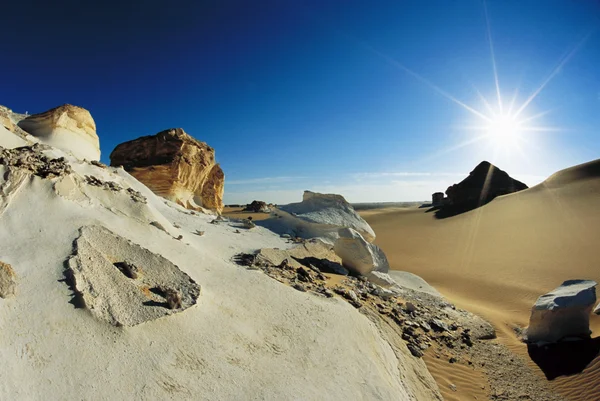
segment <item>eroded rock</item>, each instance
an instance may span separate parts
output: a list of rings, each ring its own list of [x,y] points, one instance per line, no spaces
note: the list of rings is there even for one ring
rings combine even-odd
[[[363,238],[361,234],[351,228],[342,228],[338,230],[339,238],[335,241],[334,250],[337,256],[341,258],[343,266],[356,274],[366,276],[373,271],[386,273],[389,269],[389,264],[383,251],[377,246],[370,243]]]
[[[100,154],[99,139],[96,133],[96,125],[90,113],[86,109],[76,106],[65,104],[42,113],[29,116],[19,121],[18,126],[25,131],[48,145],[70,152],[76,157],[81,159],[96,160],[100,160]]]
[[[17,278],[16,274],[10,265],[6,263],[0,261],[0,298],[6,298],[14,296],[16,294],[17,282]]]
[[[175,202],[189,209],[200,210],[201,207],[214,210],[220,213],[223,208],[224,174],[220,167],[215,161],[215,150],[208,145],[195,139],[180,128],[163,131],[155,135],[143,137],[120,144],[113,151],[110,156],[112,166],[123,166],[125,170],[136,178],[158,195]]]
[[[550,292],[539,297],[532,309],[526,340],[531,343],[542,342],[555,342],[568,337],[589,337],[590,333],[589,324],[589,316],[596,299],[596,282],[589,280],[568,280]]]
[[[185,273],[167,259],[144,248],[100,226],[85,226],[80,231],[80,235],[75,242],[74,255],[69,259],[67,276],[72,278],[74,288],[81,297],[86,306],[96,318],[106,321],[116,326],[132,326],[185,310],[195,304],[200,293],[200,286]]]

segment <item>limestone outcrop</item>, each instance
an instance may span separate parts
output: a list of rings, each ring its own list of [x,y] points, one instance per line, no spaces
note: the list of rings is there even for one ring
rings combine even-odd
[[[75,242],[75,253],[69,260],[68,275],[77,294],[94,316],[117,326],[132,326],[185,310],[195,304],[200,292],[200,286],[185,273],[167,259],[135,244],[101,226],[85,226],[80,231],[81,235]]]
[[[543,342],[555,342],[568,337],[589,337],[590,333],[589,324],[589,317],[596,299],[596,282],[589,280],[568,280],[552,291],[539,297],[532,309],[529,326],[527,330],[527,341],[532,343]]]
[[[341,258],[343,266],[353,273],[365,276],[374,271],[386,273],[389,269],[389,264],[383,251],[377,246],[366,241],[360,233],[350,228],[342,228],[338,230],[339,238],[335,241],[334,250],[337,256]]]
[[[220,167],[215,161],[215,150],[205,143],[197,140],[189,135],[182,128],[176,128],[163,131],[155,135],[143,137],[120,144],[113,151],[110,156],[112,166],[122,166],[128,172],[158,195],[175,202],[189,209],[198,210],[202,207],[214,210],[220,213],[223,209],[224,173]]]
[[[322,194],[305,190],[302,202],[281,206],[274,212],[279,218],[269,223],[263,223],[276,232],[288,234],[304,238],[310,238],[321,237],[333,242],[339,237],[338,230],[345,227],[353,229],[369,242],[375,240],[375,233],[369,225],[340,194]]]
[[[18,122],[18,127],[37,138],[43,143],[70,152],[77,158],[91,160],[99,160],[100,156],[99,139],[96,133],[96,125],[90,113],[86,109],[68,104],[65,104],[42,113],[29,116],[23,119]]]

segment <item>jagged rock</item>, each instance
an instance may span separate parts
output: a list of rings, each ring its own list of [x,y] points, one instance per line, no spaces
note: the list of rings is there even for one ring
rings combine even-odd
[[[270,228],[277,232],[286,233],[305,238],[321,237],[333,241],[338,238],[338,229],[346,227],[352,228],[361,234],[367,241],[372,242],[375,238],[375,233],[369,225],[341,195],[331,194],[321,194],[305,190],[302,202],[281,206],[276,213],[281,217],[269,223],[265,221],[266,225],[270,224]]]
[[[334,250],[336,255],[342,259],[343,266],[356,274],[366,276],[373,271],[386,272],[389,270],[389,264],[383,251],[378,247],[368,242],[356,231],[350,228],[342,228],[338,230],[339,238],[335,241]]]
[[[42,113],[29,116],[18,122],[18,126],[25,131],[48,145],[70,152],[76,157],[81,159],[96,160],[100,160],[100,154],[99,139],[96,133],[96,125],[90,113],[86,109],[68,104],[65,104]]]
[[[7,298],[15,295],[17,286],[16,275],[10,264],[5,263],[0,261],[0,298]]]
[[[469,176],[462,181],[449,187],[446,191],[447,199],[443,201],[442,208],[451,213],[454,212],[458,213],[476,208],[489,202],[498,196],[516,192],[529,188],[525,184],[512,178],[504,171],[498,168],[487,161],[483,161],[470,172]]]
[[[62,158],[52,159],[46,156],[41,152],[43,145],[35,144],[36,145],[10,149],[0,148],[0,164],[1,164],[11,169],[14,168],[30,172],[43,178],[50,178],[67,175],[71,172],[71,166]]]
[[[267,202],[255,200],[250,204],[246,205],[246,207],[242,210],[246,212],[266,213],[270,213],[272,211],[271,210],[266,203]]]
[[[184,310],[195,304],[200,292],[200,286],[170,261],[141,247],[101,226],[85,226],[80,231],[80,235],[75,243],[75,252],[68,262],[68,270],[66,276],[70,278],[76,293],[95,317],[117,326],[132,326]]]
[[[143,183],[155,193],[165,198],[175,202],[189,209],[200,210],[201,207],[214,210],[220,213],[223,209],[224,174],[220,167],[215,161],[215,150],[208,145],[193,138],[180,128],[163,131],[153,136],[147,136],[123,143],[117,146],[110,155],[111,166],[123,166],[125,170]]]
[[[589,337],[590,333],[589,324],[589,316],[596,299],[596,282],[589,280],[568,280],[550,292],[539,297],[533,307],[527,332],[527,341],[532,343],[541,342],[555,342],[568,337]]]

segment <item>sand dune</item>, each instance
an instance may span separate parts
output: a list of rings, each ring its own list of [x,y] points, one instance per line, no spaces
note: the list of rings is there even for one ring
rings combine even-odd
[[[457,305],[483,316],[496,326],[501,341],[514,351],[529,359],[526,346],[518,341],[513,328],[527,326],[531,307],[538,296],[554,288],[566,279],[590,279],[600,282],[600,245],[600,213],[597,209],[600,196],[600,159],[558,172],[542,183],[530,189],[497,198],[487,205],[463,214],[444,219],[436,219],[433,213],[424,209],[412,208],[365,211],[361,213],[377,233],[376,243],[384,249],[393,269],[406,270],[421,276]],[[571,400],[600,399],[600,360],[594,359],[581,374],[558,377],[551,381],[556,390]],[[591,323],[595,336],[600,335],[600,317],[592,316]],[[531,366],[543,375],[535,363],[531,362]]]

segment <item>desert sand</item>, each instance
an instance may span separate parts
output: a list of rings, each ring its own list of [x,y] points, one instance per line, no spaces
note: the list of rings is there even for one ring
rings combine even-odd
[[[527,326],[531,307],[539,296],[553,289],[567,279],[589,279],[600,282],[600,248],[596,240],[600,237],[600,214],[597,209],[600,192],[600,160],[558,172],[539,185],[527,190],[497,198],[487,205],[463,214],[441,219],[426,208],[393,208],[362,211],[362,215],[377,233],[376,243],[386,252],[392,269],[409,271],[422,277],[458,306],[484,317],[495,326],[500,342],[528,361],[528,365],[540,375],[551,379],[550,384],[555,390],[569,400],[585,400],[600,399],[600,358],[595,357],[598,353],[598,341],[593,340],[579,346],[577,361],[573,361],[573,351],[554,365],[561,364],[557,373],[546,366],[541,368],[531,359],[526,345],[519,340],[517,331]],[[430,363],[429,368],[436,379],[444,396],[448,399],[464,399],[456,392],[447,392],[449,380],[458,386],[461,381],[472,386],[468,393],[475,391],[474,383],[482,379],[474,369],[469,380],[465,378],[469,371],[444,362]],[[600,335],[600,316],[591,316],[593,337]]]

